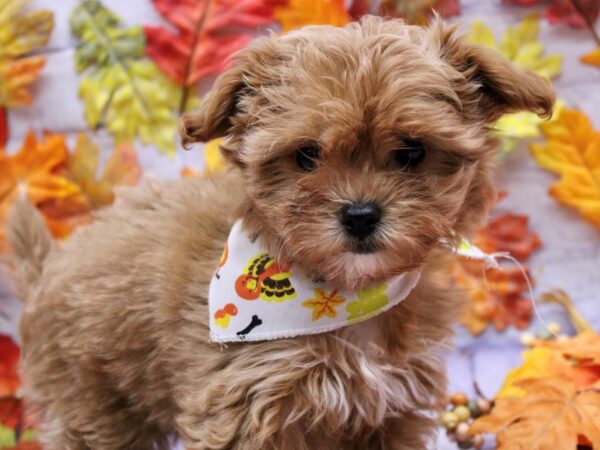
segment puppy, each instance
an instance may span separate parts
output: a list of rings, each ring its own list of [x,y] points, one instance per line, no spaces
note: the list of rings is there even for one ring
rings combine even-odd
[[[445,343],[460,302],[438,269],[446,251],[440,243],[469,235],[481,223],[495,195],[491,175],[495,146],[487,131],[503,113],[524,110],[550,116],[554,95],[544,79],[520,69],[494,51],[465,42],[439,20],[426,29],[376,17],[367,17],[343,28],[312,26],[279,37],[259,39],[237,54],[231,67],[219,77],[199,110],[183,118],[182,133],[184,144],[224,137],[221,149],[231,167],[224,173],[207,178],[147,183],[136,189],[121,192],[115,205],[99,214],[95,223],[78,230],[66,243],[54,246],[41,219],[25,201],[18,204],[9,228],[14,254],[17,293],[25,300],[21,324],[23,393],[40,426],[40,438],[49,450],[167,448],[170,435],[181,435],[186,449],[310,450],[365,449],[423,449],[430,446],[436,430],[432,412],[445,393],[446,380],[438,349]],[[233,221],[240,219],[246,232],[284,263],[337,289],[354,290],[418,268],[421,280],[402,303],[372,318],[334,331],[291,338],[223,345],[210,342],[207,292]],[[347,214],[354,207],[369,224],[366,232],[357,232]]]

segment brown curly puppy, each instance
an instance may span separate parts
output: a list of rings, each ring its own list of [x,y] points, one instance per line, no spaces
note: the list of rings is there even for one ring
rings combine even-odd
[[[550,115],[554,96],[546,81],[513,65],[496,52],[467,43],[438,20],[428,30],[371,16],[343,28],[309,27],[280,37],[260,39],[238,54],[232,67],[221,75],[199,111],[184,118],[183,137],[186,144],[226,136],[221,150],[232,165],[229,172],[211,178],[149,183],[120,195],[116,204],[56,248],[32,207],[21,201],[10,226],[18,293],[26,300],[22,322],[24,395],[41,425],[41,439],[50,450],[166,448],[169,435],[180,434],[187,449],[309,450],[368,449],[425,449],[435,434],[431,411],[446,391],[444,368],[437,351],[449,335],[459,302],[435,267],[443,257],[440,240],[468,234],[481,222],[494,195],[490,172],[495,148],[487,127],[505,112],[524,110]],[[373,319],[332,332],[264,342],[218,345],[208,341],[207,289],[233,220],[237,218],[276,255],[335,286],[350,290],[420,266],[423,270],[422,279],[406,301]],[[368,236],[357,236],[340,217],[348,204],[374,205],[379,219]]]

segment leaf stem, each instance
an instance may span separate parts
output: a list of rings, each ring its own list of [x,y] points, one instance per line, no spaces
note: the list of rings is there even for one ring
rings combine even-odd
[[[190,56],[185,65],[181,100],[180,101],[179,110],[180,114],[184,113],[186,109],[189,96],[191,90],[188,84],[188,79],[191,73],[201,33],[205,24],[212,1],[213,0],[207,0],[201,16],[195,28],[191,47]]]
[[[586,13],[584,9],[579,2],[579,0],[569,0],[578,14],[582,17],[585,22],[587,27],[592,35],[597,45],[600,47],[600,37],[598,33],[595,28],[593,21]]]

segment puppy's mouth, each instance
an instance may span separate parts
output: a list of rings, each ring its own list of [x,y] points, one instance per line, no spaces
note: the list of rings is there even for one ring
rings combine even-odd
[[[347,247],[348,251],[357,254],[371,254],[381,250],[381,245],[376,242],[375,240],[371,239],[365,240],[353,240],[347,243]]]

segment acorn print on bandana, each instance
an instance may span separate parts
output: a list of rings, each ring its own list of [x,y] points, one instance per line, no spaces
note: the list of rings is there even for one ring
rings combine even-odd
[[[244,269],[243,274],[238,277],[235,284],[236,293],[242,298],[246,300],[255,300],[259,298],[268,301],[280,302],[292,299],[296,297],[296,292],[291,283],[289,269],[279,264],[273,257],[266,253],[262,253],[257,255],[250,260]]]

